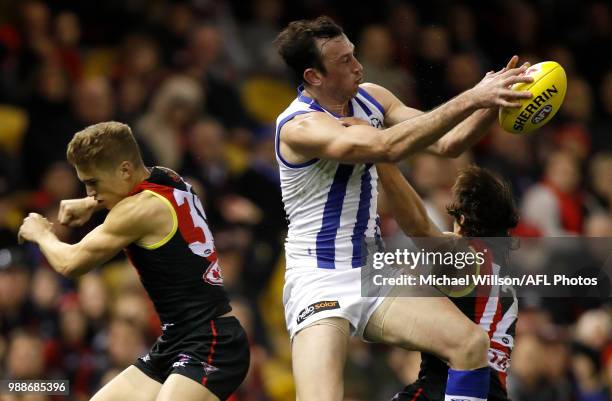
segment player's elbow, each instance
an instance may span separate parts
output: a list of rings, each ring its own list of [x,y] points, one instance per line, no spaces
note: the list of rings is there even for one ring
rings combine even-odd
[[[67,278],[74,279],[78,278],[81,274],[78,273],[78,269],[74,266],[67,263],[61,266],[57,269],[60,274]]]
[[[65,277],[72,279],[75,279],[81,276],[93,268],[80,262],[71,260],[67,260],[60,266],[57,269],[58,272]]]
[[[461,147],[458,143],[444,143],[439,149],[439,155],[448,158],[457,158],[463,153],[463,149]]]
[[[448,146],[443,152],[443,156],[449,158],[458,158],[463,153],[462,149],[456,146]]]

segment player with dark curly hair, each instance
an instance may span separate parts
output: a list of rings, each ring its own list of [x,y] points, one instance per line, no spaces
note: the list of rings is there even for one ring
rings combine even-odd
[[[472,251],[485,253],[484,261],[477,269],[478,274],[498,274],[503,267],[510,241],[509,231],[518,224],[518,215],[509,184],[486,169],[475,166],[469,166],[460,172],[452,189],[453,200],[446,210],[455,218],[454,233],[442,233],[429,219],[422,200],[394,164],[377,164],[377,170],[392,212],[404,232],[416,241],[420,238],[466,238]],[[462,292],[461,296],[450,296],[451,301],[467,316],[487,332],[490,340],[488,359],[490,374],[488,401],[507,401],[506,375],[514,342],[514,332],[518,311],[518,301],[512,288],[497,286],[476,286]],[[432,354],[422,353],[422,361],[418,380],[393,397],[393,401],[444,401],[447,383],[448,365]]]

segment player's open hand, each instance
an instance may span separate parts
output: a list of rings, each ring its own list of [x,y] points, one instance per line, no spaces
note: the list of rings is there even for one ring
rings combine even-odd
[[[520,107],[520,100],[532,98],[532,94],[527,91],[516,91],[509,88],[516,83],[528,83],[533,82],[533,78],[525,75],[525,71],[529,68],[529,63],[525,63],[519,67],[515,67],[519,57],[513,56],[508,63],[506,67],[496,72],[490,71],[485,76],[478,84],[468,91],[469,95],[477,108],[510,107]]]
[[[24,220],[19,230],[18,235],[18,241],[21,245],[25,241],[35,241],[42,235],[48,232],[52,232],[53,225],[46,218],[39,214],[35,213],[30,213]]]
[[[91,217],[96,207],[97,203],[93,197],[85,197],[87,198],[63,200],[60,202],[60,206],[58,214],[58,220],[60,224],[72,227],[80,226],[87,222]]]

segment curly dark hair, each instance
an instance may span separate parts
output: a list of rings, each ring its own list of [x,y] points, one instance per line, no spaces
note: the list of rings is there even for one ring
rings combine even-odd
[[[472,165],[461,170],[453,187],[453,203],[447,207],[447,212],[454,217],[461,228],[463,235],[469,237],[504,237],[509,235],[508,230],[517,226],[519,218],[509,183],[486,169]]]
[[[319,49],[316,43],[316,39],[331,39],[344,34],[342,28],[338,25],[328,16],[321,16],[313,20],[300,20],[291,22],[284,30],[279,33],[274,42],[280,55],[286,63],[296,75],[298,79],[303,80],[303,74],[306,69],[311,68],[315,68],[324,73],[326,72]]]

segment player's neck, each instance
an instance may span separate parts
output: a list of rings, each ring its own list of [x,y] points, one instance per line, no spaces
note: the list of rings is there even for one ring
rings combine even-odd
[[[304,95],[313,99],[322,107],[326,110],[346,117],[349,113],[349,104],[350,98],[343,99],[339,99],[333,96],[327,95],[324,91],[318,90],[313,87],[305,87],[303,93]]]
[[[137,185],[143,181],[150,177],[151,173],[150,172],[145,166],[141,166],[135,173],[133,176],[133,180],[134,182],[132,183],[134,186]]]

